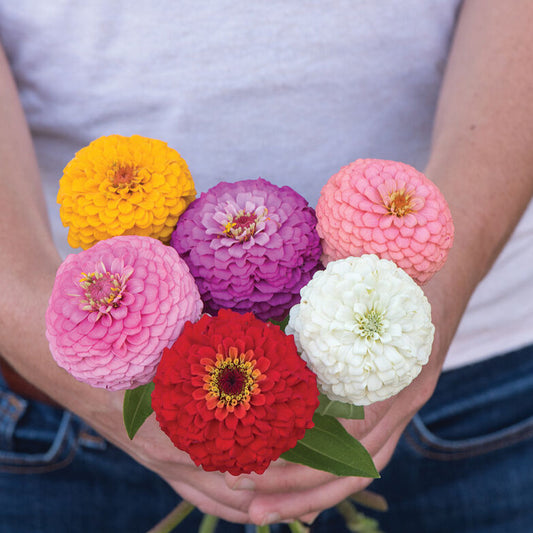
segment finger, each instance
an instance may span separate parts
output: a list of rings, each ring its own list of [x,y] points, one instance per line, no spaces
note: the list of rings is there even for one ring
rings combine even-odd
[[[324,485],[338,478],[338,476],[301,465],[281,460],[272,463],[262,475],[253,474],[237,476],[226,474],[226,482],[228,487],[233,490],[253,490],[257,493],[266,494],[283,494],[306,491],[313,487]],[[386,422],[391,409],[387,406],[385,410],[385,418],[372,427],[365,428],[364,437],[360,440],[372,457],[390,440],[392,442],[389,448],[391,453],[403,429],[403,424],[395,420]]]
[[[264,473],[260,475],[254,473],[236,476],[227,473],[225,479],[228,487],[233,490],[252,490],[262,493],[286,493],[297,492],[328,483],[338,478],[338,476],[302,465],[279,459],[272,463]],[[373,457],[390,437],[391,426],[396,431],[397,424],[394,419],[391,425],[382,422],[365,428],[361,442]],[[353,425],[347,429],[353,429]],[[390,412],[387,407],[386,413]]]
[[[253,523],[260,524],[274,523],[284,520],[296,519],[311,514],[317,514],[328,508],[332,507],[350,495],[366,488],[374,480],[370,478],[354,477],[342,477],[324,485],[312,488],[304,492],[289,494],[259,494],[252,500],[248,512]],[[391,453],[387,445],[375,454],[374,461],[377,466],[386,464]]]
[[[302,522],[303,524],[308,526],[312,525],[320,513],[318,512],[312,512],[314,513],[309,513],[298,518],[298,520]]]
[[[406,426],[406,421],[388,421],[385,419],[382,423],[375,426],[366,436],[361,439],[361,443],[372,457],[377,470],[380,471],[384,468],[390,459],[401,436]]]
[[[369,478],[357,477],[336,477],[334,481],[298,493],[286,494],[258,494],[252,501],[248,510],[250,517],[255,524],[264,524],[293,519],[310,514],[317,514],[336,505],[351,494],[358,492],[368,487],[373,480]],[[384,446],[374,455],[374,461],[379,471],[387,463],[391,454],[389,446]]]
[[[228,490],[223,474],[216,472],[205,472],[197,467],[189,470],[185,475],[184,471],[178,479],[166,479],[174,488],[180,487],[179,493],[183,496],[183,487],[190,487],[196,491],[204,495],[212,501],[223,506],[243,513],[247,513],[248,508],[255,494],[250,491],[232,491]]]
[[[226,483],[229,488],[235,491],[244,490],[251,490],[262,493],[286,493],[297,492],[308,489],[311,486],[322,485],[336,479],[334,475],[326,472],[320,471],[298,464],[287,462],[283,460],[277,460],[271,464],[262,475],[254,474],[235,476],[227,474],[225,478]]]
[[[376,426],[381,424],[384,418],[390,418],[394,404],[390,398],[365,407],[364,415],[364,419],[360,420],[355,420],[339,419],[347,431],[353,436],[360,441],[370,434]]]
[[[207,472],[194,464],[188,454],[174,447],[166,435],[158,430],[151,433],[141,432],[141,439],[137,440],[137,455],[142,457],[142,462],[161,476],[183,496],[184,487],[190,486],[204,495],[211,501],[216,502],[220,505],[245,513],[252,498],[246,491],[237,492],[229,491],[224,480],[224,474],[217,472]],[[144,426],[141,431],[145,430]]]
[[[223,503],[208,496],[205,492],[198,490],[194,487],[186,483],[178,482],[173,482],[171,485],[181,497],[192,504],[204,513],[216,516],[229,522],[240,523],[250,523],[251,520],[247,512],[239,510],[232,506],[228,506]]]
[[[271,494],[258,496],[251,502],[248,513],[253,523],[263,525],[288,520],[293,520],[303,516],[316,514],[336,504],[350,494],[357,491],[362,484],[368,485],[371,480],[360,478],[342,478],[342,479],[323,485],[301,493],[277,495]]]

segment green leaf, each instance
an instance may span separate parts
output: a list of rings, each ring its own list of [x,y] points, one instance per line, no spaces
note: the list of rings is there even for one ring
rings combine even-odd
[[[364,410],[363,406],[358,406],[337,401],[331,400],[325,395],[320,394],[319,397],[320,404],[316,412],[321,415],[328,415],[336,418],[353,419],[364,419]]]
[[[304,436],[295,447],[281,455],[283,459],[342,476],[355,476],[373,478],[380,478],[371,457],[362,444],[352,437],[336,419],[330,416],[324,416],[316,413],[313,417],[314,427],[306,431]]]
[[[282,321],[270,319],[269,321],[274,324],[280,327],[280,328],[284,333],[285,331],[285,329],[289,321],[289,314],[287,314],[284,319],[280,320]]]
[[[123,406],[123,414],[124,422],[129,438],[132,440],[136,433],[153,411],[151,404],[151,394],[154,388],[154,383],[148,383],[134,389],[126,390]]]

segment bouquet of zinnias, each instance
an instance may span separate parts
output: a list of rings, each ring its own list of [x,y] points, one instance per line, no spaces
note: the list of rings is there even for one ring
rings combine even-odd
[[[395,395],[415,378],[429,358],[433,337],[430,306],[419,286],[441,267],[454,237],[451,216],[442,195],[429,180],[409,166],[389,161],[359,160],[341,170],[325,186],[315,212],[297,192],[261,179],[219,184],[197,198],[188,168],[179,154],[160,141],[138,137],[111,136],[98,139],[80,151],[65,169],[58,196],[70,243],[86,249],[67,258],[58,271],[47,314],[47,335],[55,361],[78,379],[93,386],[125,391],[124,420],[131,438],[153,409],[160,426],[174,444],[205,469],[239,473],[262,472],[278,457],[342,475],[379,476],[367,451],[338,423],[337,418],[363,418],[363,406]]]

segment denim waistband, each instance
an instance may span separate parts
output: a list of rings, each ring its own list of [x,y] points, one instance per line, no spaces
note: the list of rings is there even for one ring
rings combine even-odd
[[[516,351],[448,372],[443,374],[432,397],[413,419],[404,433],[404,441],[420,455],[430,459],[443,461],[460,460],[484,455],[516,445],[526,445],[533,436],[533,345]]]

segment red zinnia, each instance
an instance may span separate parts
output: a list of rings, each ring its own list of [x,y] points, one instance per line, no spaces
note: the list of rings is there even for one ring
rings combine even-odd
[[[306,429],[313,426],[312,417],[318,405],[318,392],[315,376],[299,356],[292,336],[285,335],[278,326],[260,321],[251,312],[244,315],[228,310],[221,310],[216,317],[205,315],[195,324],[188,322],[181,335],[171,348],[165,349],[154,380],[155,386],[152,396],[152,405],[161,428],[170,438],[175,446],[189,453],[194,462],[208,471],[227,471],[234,475],[253,472],[263,473],[270,462],[295,445],[304,435]]]

